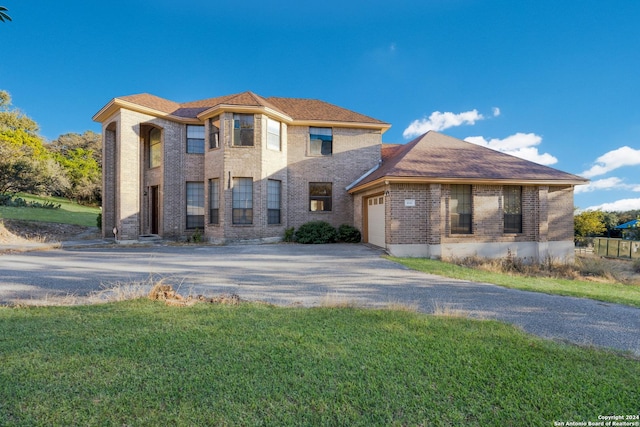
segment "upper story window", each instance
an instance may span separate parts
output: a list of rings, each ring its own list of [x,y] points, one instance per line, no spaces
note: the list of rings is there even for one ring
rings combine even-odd
[[[187,153],[202,154],[204,153],[204,145],[205,131],[203,125],[187,125]]]
[[[451,234],[472,234],[472,190],[471,185],[451,185],[450,208]]]
[[[278,151],[282,150],[281,149],[281,126],[280,122],[267,118],[267,148]]]
[[[220,134],[220,116],[215,116],[209,120],[209,149],[215,149],[220,148],[219,136]]]
[[[254,146],[254,114],[233,114],[233,140],[232,144],[235,146]]]
[[[162,152],[161,133],[160,129],[156,128],[152,128],[149,133],[149,168],[153,168],[161,166],[162,156]]]
[[[309,153],[311,155],[317,155],[328,156],[332,155],[332,128],[327,128],[309,127],[310,138]]]
[[[328,182],[317,182],[315,183],[309,183],[309,211],[332,211],[332,183]]]
[[[504,200],[504,233],[522,233],[522,187],[518,186],[506,186],[503,188]]]

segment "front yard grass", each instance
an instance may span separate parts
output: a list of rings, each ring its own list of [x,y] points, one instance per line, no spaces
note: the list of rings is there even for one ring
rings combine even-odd
[[[598,415],[638,414],[640,362],[629,355],[560,344],[534,337],[501,322],[430,316],[413,312],[348,308],[287,308],[245,303],[238,306],[199,304],[189,308],[167,307],[161,303],[141,299],[95,306],[0,308],[0,426],[77,425],[421,425],[553,425],[553,421],[598,421]]]
[[[446,277],[483,283],[489,283],[509,288],[567,296],[588,298],[600,301],[623,304],[640,308],[640,286],[631,284],[614,283],[545,277],[536,277],[487,271],[458,265],[441,261],[422,258],[408,258],[386,257],[390,260],[401,264],[414,270]]]
[[[100,208],[96,207],[84,206],[64,198],[52,197],[44,197],[25,194],[20,193],[16,196],[23,198],[27,201],[48,202],[62,205],[59,209],[48,209],[40,208],[0,206],[0,219],[14,219],[55,223],[72,224],[88,227],[96,227],[96,223],[97,217],[100,212]]]

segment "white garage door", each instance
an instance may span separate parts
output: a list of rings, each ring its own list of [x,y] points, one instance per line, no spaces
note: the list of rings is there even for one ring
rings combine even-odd
[[[385,215],[384,196],[377,196],[368,199],[366,204],[367,210],[367,224],[368,242],[376,246],[385,247]]]

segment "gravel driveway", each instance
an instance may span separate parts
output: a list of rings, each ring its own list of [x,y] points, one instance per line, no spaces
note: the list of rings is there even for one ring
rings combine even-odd
[[[212,296],[233,292],[244,299],[269,301],[276,304],[314,306],[328,300],[376,307],[399,303],[414,306],[420,311],[428,313],[436,311],[461,311],[470,317],[501,320],[519,326],[526,331],[540,336],[579,344],[622,349],[640,355],[640,309],[615,304],[508,289],[488,284],[469,282],[416,272],[380,257],[384,252],[367,246],[347,244],[315,245],[277,244],[273,245],[181,246],[158,245],[143,247],[110,246],[102,247],[91,246],[6,254],[0,255],[0,303],[26,301],[36,303],[70,295],[79,298],[113,285],[162,280],[184,295],[190,294]]]

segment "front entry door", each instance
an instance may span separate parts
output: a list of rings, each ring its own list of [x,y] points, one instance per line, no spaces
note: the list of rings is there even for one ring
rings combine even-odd
[[[158,234],[159,230],[159,193],[158,186],[152,186],[151,189],[151,201],[150,199],[151,205],[151,234]]]

